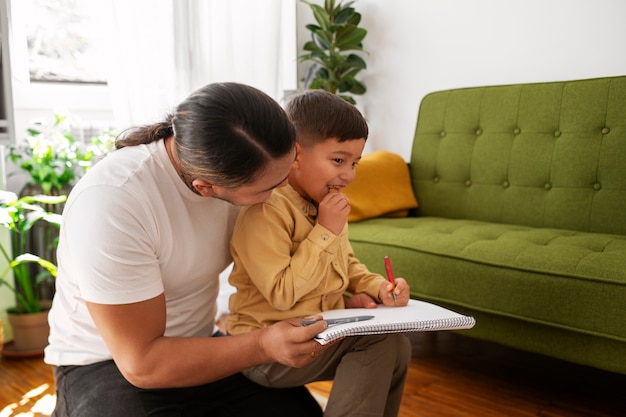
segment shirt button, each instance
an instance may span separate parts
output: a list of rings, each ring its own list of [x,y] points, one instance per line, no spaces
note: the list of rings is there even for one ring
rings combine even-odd
[[[329,236],[329,235],[324,233],[324,234],[321,235],[322,240],[328,240]]]

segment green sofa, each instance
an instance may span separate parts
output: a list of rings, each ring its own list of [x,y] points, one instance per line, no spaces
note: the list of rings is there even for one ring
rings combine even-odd
[[[411,184],[420,207],[408,217],[396,218],[377,217],[349,224],[350,238],[357,257],[372,270],[384,275],[383,256],[391,257],[395,275],[408,279],[412,297],[430,301],[476,317],[477,325],[463,334],[513,347],[615,372],[626,374],[626,76],[569,81],[467,88],[435,92],[425,96],[420,106],[409,165]]]

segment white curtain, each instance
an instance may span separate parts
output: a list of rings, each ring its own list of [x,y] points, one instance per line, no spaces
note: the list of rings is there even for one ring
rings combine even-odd
[[[297,89],[296,65],[297,61],[295,15],[295,0],[109,0],[101,2],[103,19],[107,22],[109,82],[117,125],[121,128],[160,120],[192,91],[208,83],[226,81],[246,83],[262,90],[278,101],[282,101],[286,92]]]

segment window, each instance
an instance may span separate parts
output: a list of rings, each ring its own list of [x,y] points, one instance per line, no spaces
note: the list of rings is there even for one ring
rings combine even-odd
[[[21,0],[27,16],[26,31],[30,80],[35,81],[106,84],[106,69],[104,63],[104,45],[98,34],[102,32],[99,28],[97,1],[65,0]]]

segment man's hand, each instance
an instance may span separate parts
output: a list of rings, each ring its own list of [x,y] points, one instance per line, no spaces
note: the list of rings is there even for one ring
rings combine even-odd
[[[306,366],[317,358],[321,353],[327,349],[330,345],[322,345],[313,339],[328,326],[319,315],[320,322],[305,326],[300,325],[301,319],[291,319],[282,321],[264,329],[260,330],[261,334],[259,338],[259,342],[260,348],[269,359],[268,362],[278,362],[284,365],[299,368]]]

